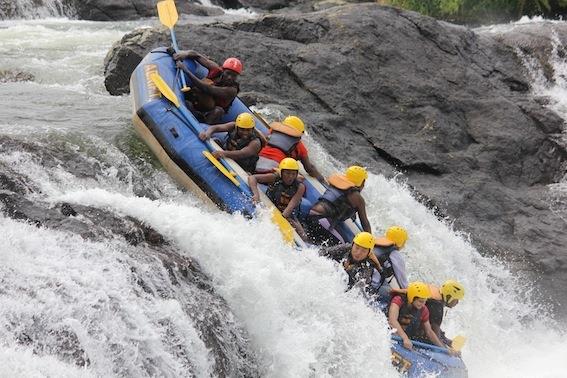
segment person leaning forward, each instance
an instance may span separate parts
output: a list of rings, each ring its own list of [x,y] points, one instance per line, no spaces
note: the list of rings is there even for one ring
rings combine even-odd
[[[447,280],[442,284],[440,288],[430,285],[431,297],[427,300],[426,305],[430,313],[430,321],[432,329],[442,342],[447,345],[452,347],[452,340],[445,336],[445,334],[441,327],[444,315],[444,308],[453,308],[464,298],[465,292],[464,287],[460,282],[453,280]],[[424,334],[421,338],[425,338]]]
[[[307,239],[304,231],[298,219],[299,206],[306,189],[304,184],[298,181],[299,165],[295,159],[291,158],[285,158],[280,162],[278,171],[271,173],[259,174],[255,174],[248,177],[248,183],[253,193],[253,202],[258,203],[260,199],[258,188],[258,183],[269,185],[266,191],[266,195],[281,212],[283,217],[287,219],[303,240]]]
[[[399,226],[391,226],[386,231],[384,236],[376,239],[376,244],[375,253],[384,269],[380,272],[375,271],[372,278],[372,285],[373,291],[377,293],[382,300],[390,298],[391,282],[395,279],[398,287],[403,289],[407,288],[408,282],[405,261],[400,251],[405,245],[408,239],[408,235],[407,230]]]
[[[173,58],[177,61],[176,66],[185,72],[191,81],[192,89],[186,93],[186,103],[190,109],[200,121],[210,124],[215,124],[219,122],[223,115],[227,113],[233,101],[236,97],[240,89],[237,77],[242,73],[243,65],[239,59],[232,57],[225,60],[221,67],[218,64],[201,54],[192,50],[188,50],[173,54]],[[187,58],[195,60],[209,70],[208,74],[205,79],[200,79],[191,72],[182,61]]]
[[[268,137],[267,145],[263,147],[259,154],[259,159],[256,165],[256,173],[263,173],[272,172],[277,168],[280,161],[287,157],[290,157],[301,162],[307,173],[321,182],[325,182],[324,178],[312,162],[310,161],[307,149],[301,140],[305,130],[304,122],[298,116],[288,116],[281,122],[274,122],[270,124],[270,133]]]
[[[442,348],[446,348],[431,327],[429,310],[426,305],[426,301],[431,297],[430,287],[422,282],[410,282],[407,289],[407,294],[402,294],[394,295],[390,303],[388,311],[388,320],[391,327],[401,338],[405,348],[411,350],[413,345],[410,339],[417,338],[422,332],[431,343]],[[458,353],[451,348],[447,348],[447,352],[452,355],[456,355]]]
[[[321,249],[319,252],[320,255],[341,262],[349,278],[347,291],[359,282],[366,286],[370,284],[374,269],[380,271],[383,269],[373,251],[375,243],[375,239],[373,235],[367,232],[360,232],[354,238],[352,243],[345,243]]]
[[[346,170],[345,174],[337,174],[331,175],[328,179],[330,185],[316,203],[312,206],[306,219],[307,233],[313,240],[313,242],[318,244],[325,241],[336,244],[343,242],[342,238],[334,234],[331,236],[321,232],[322,228],[332,233],[337,224],[350,218],[354,220],[358,214],[363,230],[367,232],[372,232],[370,223],[367,217],[365,201],[360,192],[364,187],[368,174],[365,168],[358,166],[351,166]]]

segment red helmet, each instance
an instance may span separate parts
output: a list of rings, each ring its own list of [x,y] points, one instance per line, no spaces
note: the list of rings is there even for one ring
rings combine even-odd
[[[222,66],[223,69],[228,69],[233,71],[237,73],[237,74],[241,74],[242,70],[243,70],[243,66],[240,60],[236,58],[232,57],[225,60]]]

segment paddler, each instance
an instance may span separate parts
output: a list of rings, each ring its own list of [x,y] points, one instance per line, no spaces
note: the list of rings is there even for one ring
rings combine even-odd
[[[366,289],[371,282],[373,270],[381,271],[382,267],[373,251],[375,244],[375,239],[373,235],[367,232],[360,232],[354,238],[352,243],[345,243],[338,245],[321,249],[319,254],[337,261],[341,262],[343,267],[348,275],[349,280],[347,290],[358,284],[362,285]]]
[[[360,192],[364,187],[368,174],[365,168],[356,165],[348,167],[344,174],[337,174],[331,175],[328,179],[329,185],[327,189],[309,211],[306,222],[308,235],[312,238],[314,243],[319,244],[326,240],[333,244],[338,244],[344,242],[340,234],[334,231],[337,224],[350,218],[355,220],[357,213],[364,231],[371,233],[371,226],[366,213],[365,201]],[[328,236],[329,231],[332,235]]]
[[[252,175],[248,177],[248,183],[253,193],[253,198],[254,202],[259,203],[259,198],[258,183],[269,185],[266,191],[267,196],[296,230],[298,234],[302,239],[306,239],[305,233],[297,217],[301,200],[306,190],[305,185],[298,180],[299,166],[298,162],[292,158],[285,158],[280,162],[278,171],[272,173],[258,174]]]
[[[185,94],[187,105],[199,120],[208,124],[217,124],[228,111],[233,101],[236,97],[240,89],[237,79],[243,70],[243,66],[240,60],[234,57],[227,58],[221,67],[215,62],[203,55],[192,50],[188,50],[173,54],[173,58],[177,61],[176,64],[190,79],[192,89]],[[182,61],[187,58],[195,60],[209,70],[205,79],[200,79],[189,70]]]
[[[305,124],[298,116],[288,116],[281,122],[274,122],[270,124],[270,133],[268,137],[267,145],[263,147],[259,154],[259,159],[256,165],[256,173],[263,173],[273,172],[284,158],[290,157],[301,162],[307,173],[321,182],[325,182],[324,178],[310,160],[308,155],[308,151],[301,139],[305,131]]]
[[[372,278],[372,288],[373,292],[377,293],[380,299],[389,301],[390,297],[391,283],[395,277],[395,279],[399,288],[407,288],[408,282],[405,261],[400,251],[405,245],[408,239],[408,233],[403,227],[397,226],[391,226],[386,231],[384,236],[376,239],[376,245],[374,251],[383,268],[382,272],[375,271]]]
[[[430,287],[422,282],[412,282],[408,284],[407,294],[401,293],[393,296],[388,311],[388,320],[391,327],[401,338],[405,348],[411,350],[413,345],[410,339],[417,338],[422,332],[428,341],[442,348],[446,348],[445,344],[441,342],[431,326],[429,309],[426,305],[427,300],[431,297]],[[459,354],[451,348],[447,348],[447,352],[452,355]]]
[[[240,113],[234,122],[216,125],[208,127],[206,131],[203,131],[198,135],[201,140],[209,139],[213,134],[221,132],[227,132],[227,137],[225,141],[220,143],[224,151],[216,151],[212,153],[217,159],[224,157],[235,160],[246,172],[250,173],[254,171],[259,152],[265,142],[265,137],[255,129],[255,121],[253,116],[249,113]]]

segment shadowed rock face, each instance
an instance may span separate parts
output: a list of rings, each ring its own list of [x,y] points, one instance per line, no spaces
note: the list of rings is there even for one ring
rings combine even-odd
[[[0,163],[0,210],[6,216],[44,228],[66,232],[95,242],[120,243],[122,252],[116,255],[117,264],[127,265],[126,272],[131,272],[132,288],[124,288],[125,293],[107,293],[91,304],[93,309],[75,309],[78,318],[58,319],[59,311],[48,314],[37,313],[32,316],[14,311],[2,332],[40,355],[53,355],[65,362],[81,366],[100,366],[100,354],[90,355],[89,351],[102,351],[106,346],[100,345],[99,340],[110,336],[99,328],[102,324],[99,318],[112,317],[127,317],[130,303],[121,302],[121,296],[139,296],[142,304],[147,297],[178,303],[181,310],[190,317],[199,337],[209,351],[208,355],[214,370],[213,375],[222,377],[247,376],[259,376],[255,355],[249,346],[247,336],[224,300],[215,290],[210,280],[201,270],[198,264],[181,253],[154,229],[131,217],[119,215],[105,209],[66,203],[45,203],[40,200],[41,191],[30,178],[22,175],[3,163]],[[47,146],[3,136],[0,140],[3,153],[20,151],[31,155],[47,169],[56,165],[75,177],[96,179],[102,168],[76,149],[74,155],[61,144]],[[195,362],[199,357],[192,355],[190,344],[196,340],[185,340],[183,332],[167,317],[157,319],[156,329],[167,331],[159,341],[172,350],[177,362],[185,367],[188,375],[199,372]],[[137,359],[147,375],[159,374],[153,351],[144,349],[144,340],[134,339],[130,341],[139,348]],[[21,291],[22,301],[35,296],[32,289],[16,279],[1,286],[2,296],[15,295]],[[111,359],[115,365],[108,368],[118,375],[133,375],[127,364],[120,364],[120,355],[128,345],[118,344],[109,346],[117,357]],[[41,277],[46,281],[45,285],[55,285],[53,297],[66,295],[66,288],[57,281],[67,277]],[[77,328],[88,330],[88,334],[76,333]],[[68,326],[75,321],[80,327]],[[69,309],[60,309],[62,314]],[[76,251],[85,254],[89,252]]]
[[[85,20],[104,21],[134,20],[141,18],[157,16],[156,1],[152,0],[34,0],[33,3],[26,1],[0,0],[0,19],[31,18],[50,16],[54,17],[63,16]],[[176,3],[179,15],[186,14],[201,16],[208,16],[223,15],[223,10],[217,7],[210,7],[202,5],[199,1],[184,0]],[[227,8],[236,8],[241,6],[236,0],[220,1],[212,1],[216,5]]]
[[[144,17],[157,17],[156,1],[150,0],[68,0],[73,2],[75,8],[79,19],[102,21],[130,20]],[[198,2],[192,1],[184,1],[175,3],[179,14],[189,14],[205,16],[223,14],[222,10],[212,8],[203,6]]]
[[[177,32],[180,46],[204,52],[218,62],[233,54],[243,60],[245,68],[241,86],[247,100],[265,105],[276,104],[304,117],[312,135],[336,157],[346,163],[361,162],[377,173],[403,172],[417,195],[441,215],[447,215],[454,220],[457,228],[471,233],[473,241],[483,252],[505,255],[520,263],[517,268],[545,274],[547,292],[557,294],[567,304],[567,296],[562,288],[567,282],[567,257],[564,252],[567,244],[567,223],[549,207],[548,185],[559,181],[565,173],[566,151],[555,138],[563,129],[563,119],[531,98],[529,80],[514,50],[493,37],[415,14],[372,4],[343,6],[299,16],[266,16],[257,20],[229,25],[181,26]],[[146,53],[154,47],[169,44],[168,36],[160,30],[138,30],[127,35],[113,47],[106,60],[106,85],[111,94],[127,93],[129,74]]]

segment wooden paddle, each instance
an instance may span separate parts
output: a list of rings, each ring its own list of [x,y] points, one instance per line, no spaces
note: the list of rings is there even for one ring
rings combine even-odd
[[[174,30],[174,27],[178,20],[178,15],[177,10],[175,4],[173,0],[165,0],[157,3],[158,16],[162,24],[168,28],[169,28],[173,47],[177,54],[179,50]],[[187,86],[185,77],[183,72],[181,72],[181,76],[182,86],[181,90],[184,92],[190,91],[190,87]]]

